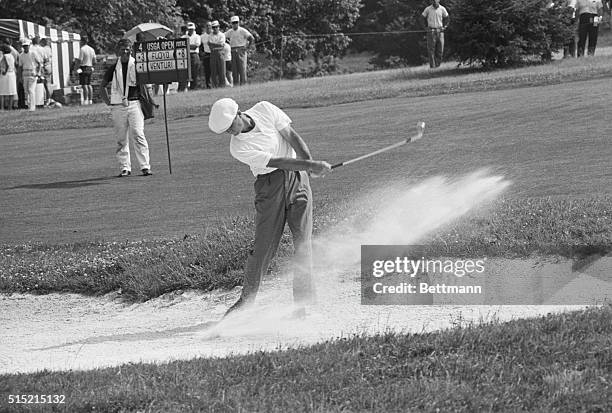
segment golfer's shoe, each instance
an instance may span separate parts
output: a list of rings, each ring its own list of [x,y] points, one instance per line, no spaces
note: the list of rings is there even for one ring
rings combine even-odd
[[[127,170],[122,170],[120,174],[119,173],[118,177],[126,177],[131,175],[131,171]]]
[[[233,313],[239,312],[247,308],[252,301],[248,302],[250,303],[245,302],[242,298],[239,298],[226,312],[224,315],[224,318]]]
[[[153,174],[150,169],[146,168],[145,168],[140,172],[142,172],[142,176],[149,176],[153,175]]]

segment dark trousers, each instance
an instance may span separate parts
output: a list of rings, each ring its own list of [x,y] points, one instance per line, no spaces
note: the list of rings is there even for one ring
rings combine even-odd
[[[197,53],[191,53],[190,59],[191,69],[191,82],[189,88],[192,89],[197,89],[198,85],[198,80],[200,68],[200,61],[199,54]]]
[[[27,107],[25,97],[25,91],[23,81],[19,81],[17,82],[18,102],[18,108],[21,109],[26,109]]]
[[[440,29],[435,29],[429,28],[427,32],[427,45],[429,60],[430,68],[434,68],[439,67],[442,61],[444,48],[444,32]]]
[[[211,71],[211,79],[213,87],[225,87],[225,71],[226,71],[224,58],[222,49],[220,50],[213,50],[210,57]]]
[[[295,251],[294,262],[293,287],[293,296],[296,303],[307,303],[314,299],[315,291],[312,279],[312,194],[307,173],[282,170],[278,170],[265,175],[259,175],[254,183],[256,216],[255,220],[255,242],[247,261],[241,297],[241,301],[245,303],[253,301],[259,288],[262,277],[267,272],[270,262],[275,255],[287,222],[292,234]]]
[[[207,53],[205,51],[202,60],[202,64],[204,72],[205,79],[206,85],[207,88],[211,88],[211,72],[210,57],[210,53]]]
[[[585,13],[580,14],[578,32],[578,42],[577,51],[578,57],[584,56],[586,43],[588,37],[588,55],[594,55],[597,43],[598,35],[598,26],[594,25],[593,21],[597,14]]]

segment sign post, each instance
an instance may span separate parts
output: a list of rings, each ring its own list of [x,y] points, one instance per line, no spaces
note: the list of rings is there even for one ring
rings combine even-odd
[[[174,82],[187,82],[190,78],[190,56],[188,39],[183,38],[179,39],[159,39],[154,41],[138,42],[134,44],[134,53],[136,65],[136,75],[138,84],[159,84],[163,85],[163,95],[165,130],[166,134],[169,169],[170,174],[172,174],[171,160],[167,118],[166,100],[167,84]]]

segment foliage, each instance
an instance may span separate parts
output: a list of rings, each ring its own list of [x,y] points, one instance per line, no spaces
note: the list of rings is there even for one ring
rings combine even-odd
[[[570,19],[571,15],[567,8],[558,4],[548,8],[549,0],[452,0],[450,7],[452,11],[448,37],[451,47],[459,62],[465,64],[479,63],[486,67],[501,67],[519,64],[537,56],[547,60],[552,53],[560,50],[572,34]]]
[[[102,7],[98,0],[31,0],[20,2],[0,3],[0,14],[5,18],[20,18],[40,24],[60,29],[77,32],[83,35],[88,35],[91,40],[91,44],[98,50],[114,50],[114,45],[117,39],[122,36],[125,31],[140,23],[152,21],[167,25],[172,28],[178,26],[179,9],[176,5],[176,0],[107,0]]]
[[[366,0],[362,15],[354,27],[356,32],[414,32],[412,33],[391,33],[384,35],[358,36],[355,41],[355,48],[360,51],[367,50],[373,51],[377,54],[372,63],[379,67],[395,67],[407,65],[419,65],[425,61],[426,53],[426,43],[421,23],[421,13],[431,2],[427,0]]]

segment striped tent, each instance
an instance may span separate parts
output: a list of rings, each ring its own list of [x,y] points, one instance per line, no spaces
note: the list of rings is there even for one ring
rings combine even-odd
[[[32,38],[36,36],[48,38],[52,51],[53,84],[48,85],[53,90],[63,88],[67,86],[69,82],[71,64],[76,56],[78,58],[80,47],[80,35],[75,33],[53,29],[23,20],[13,19],[0,19],[0,37],[7,37],[17,41],[24,38]]]

